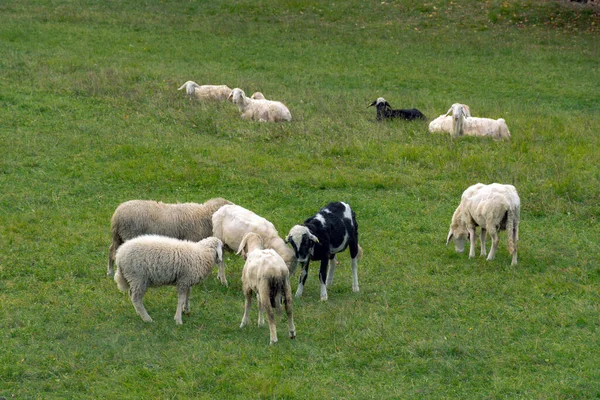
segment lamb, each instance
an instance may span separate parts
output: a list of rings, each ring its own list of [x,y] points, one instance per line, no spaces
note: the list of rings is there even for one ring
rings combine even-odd
[[[251,99],[260,100],[264,100],[266,99],[264,95],[260,92],[254,92],[251,97]]]
[[[178,297],[178,304],[174,319],[178,325],[182,324],[182,312],[189,313],[189,300],[191,288],[209,275],[216,264],[222,265],[222,242],[214,237],[206,238],[198,242],[186,241],[158,235],[145,235],[130,240],[123,244],[116,253],[117,270],[114,279],[119,289],[124,292],[129,291],[129,295],[136,311],[144,322],[152,322],[152,318],[148,314],[142,302],[143,297],[148,288],[167,285],[173,285],[177,287]]]
[[[464,135],[473,136],[490,136],[495,140],[510,139],[510,133],[504,119],[500,118],[496,120],[487,118],[471,117],[468,108],[465,109],[464,105],[458,103],[454,103],[448,113],[452,112],[452,135],[456,137]]]
[[[451,106],[451,107],[446,114],[441,115],[437,118],[430,122],[429,127],[429,132],[433,133],[435,132],[448,133],[453,134],[453,119],[451,115],[455,106],[461,105],[466,117],[471,117],[469,105],[456,103]]]
[[[392,109],[390,105],[383,97],[380,97],[373,102],[367,107],[376,106],[377,112],[377,120],[379,121],[385,119],[399,118],[407,120],[412,120],[419,119],[424,120],[427,118],[417,109]]]
[[[253,232],[249,232],[244,236],[237,253],[244,253],[246,260],[242,273],[243,292],[245,296],[245,309],[240,328],[244,328],[247,324],[253,293],[256,293],[259,313],[258,326],[264,326],[264,320],[263,311],[267,313],[270,332],[270,345],[278,342],[274,314],[274,309],[279,309],[283,300],[287,316],[290,339],[294,339],[296,335],[295,326],[293,320],[291,287],[289,280],[289,271],[283,259],[272,249],[263,249],[261,236]]]
[[[314,216],[309,218],[301,225],[296,225],[291,228],[286,240],[293,248],[299,263],[303,264],[303,270],[299,280],[296,296],[300,297],[303,292],[303,288],[307,278],[309,264],[311,260],[319,260],[321,263],[319,276],[321,285],[320,299],[325,302],[328,298],[326,286],[331,286],[333,279],[336,262],[335,254],[343,251],[349,246],[351,258],[353,281],[352,287],[354,292],[359,292],[357,269],[357,263],[362,251],[358,243],[358,227],[354,212],[349,205],[343,202],[332,202],[323,208]],[[329,262],[329,272],[326,270]]]
[[[291,121],[292,117],[290,112],[286,106],[281,102],[262,99],[253,99],[246,97],[244,91],[235,87],[227,99],[237,105],[239,110],[242,114],[242,119],[249,119],[267,122],[272,122]]]
[[[226,101],[232,90],[228,86],[224,85],[199,85],[192,81],[187,81],[177,90],[181,90],[185,89],[188,96],[195,98],[199,100],[203,100]]]
[[[112,242],[109,249],[107,276],[112,277],[114,273],[114,265],[115,255],[119,247],[126,241],[145,234],[156,234],[196,242],[212,235],[212,214],[223,205],[233,204],[224,198],[213,198],[202,204],[195,203],[169,204],[147,200],[133,200],[122,203],[116,209],[111,219]],[[224,264],[219,268],[219,279],[223,284],[227,284],[224,272]]]
[[[512,258],[511,266],[517,264],[518,229],[520,217],[520,199],[514,186],[495,183],[488,185],[479,183],[469,187],[463,192],[460,203],[453,215],[446,244],[453,238],[456,252],[463,252],[466,238],[470,238],[470,245],[469,258],[475,257],[476,227],[481,226],[481,256],[486,256],[486,230],[492,240],[492,247],[487,257],[488,261],[494,259],[499,243],[498,230],[506,230],[508,235],[507,246]]]
[[[284,241],[279,235],[273,224],[264,218],[238,205],[225,205],[214,213],[212,219],[213,231],[213,235],[223,241],[224,245],[232,251],[239,249],[242,240],[247,233],[252,232],[256,233],[261,236],[265,248],[270,248],[276,251],[282,258],[285,262],[291,274],[294,274],[297,264],[296,257],[293,250],[288,247]]]

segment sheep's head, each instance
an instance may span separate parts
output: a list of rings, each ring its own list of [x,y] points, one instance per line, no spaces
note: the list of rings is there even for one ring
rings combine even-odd
[[[234,103],[235,104],[240,104],[243,100],[245,98],[245,94],[243,90],[239,88],[234,88],[229,95],[227,99],[229,101]]]
[[[256,249],[263,249],[263,241],[262,237],[258,234],[253,232],[248,232],[243,238],[238,249],[237,254],[241,254],[244,259],[246,259],[248,253]]]
[[[285,242],[290,244],[294,250],[297,261],[304,264],[308,261],[313,251],[315,244],[319,242],[317,237],[311,233],[307,227],[303,225],[295,225],[290,231]]]
[[[260,100],[264,100],[265,98],[265,96],[260,92],[256,92],[252,94],[251,99]]]
[[[453,215],[446,243],[447,246],[453,238],[455,246],[455,250],[460,253],[464,252],[465,243],[468,237],[468,232],[465,225],[461,223],[460,212],[460,205],[455,211]]]

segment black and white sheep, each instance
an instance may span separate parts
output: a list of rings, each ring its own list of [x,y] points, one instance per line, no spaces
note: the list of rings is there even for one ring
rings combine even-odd
[[[391,105],[382,97],[380,97],[373,102],[367,107],[376,106],[377,112],[377,120],[380,120],[398,118],[408,120],[417,120],[415,119],[425,120],[426,118],[424,114],[417,109],[392,109]]]
[[[283,301],[287,316],[290,339],[295,339],[296,332],[293,320],[291,288],[289,278],[289,271],[284,261],[279,254],[272,249],[263,249],[261,236],[253,232],[244,235],[237,254],[243,253],[246,259],[242,274],[242,287],[245,298],[245,309],[241,323],[240,328],[247,326],[253,294],[256,294],[258,306],[258,326],[264,326],[264,320],[263,311],[267,314],[270,332],[270,345],[278,341],[275,321],[274,310],[280,308]]]
[[[295,272],[297,261],[293,250],[288,247],[285,242],[279,235],[275,227],[271,222],[249,210],[237,205],[225,205],[213,214],[212,220],[213,230],[213,236],[218,237],[232,251],[237,251],[243,238],[247,233],[252,232],[259,234],[261,237],[265,248],[270,248],[275,250],[284,260],[291,274]]]
[[[156,234],[184,240],[188,240],[196,242],[212,235],[212,214],[223,205],[233,204],[224,198],[213,198],[202,204],[192,203],[171,204],[147,200],[130,200],[119,205],[113,214],[111,221],[112,242],[109,251],[107,276],[113,277],[114,271],[114,263],[116,251],[126,241],[145,234]],[[223,266],[219,269],[219,279],[226,285],[226,278],[222,270]]]
[[[469,258],[475,258],[476,228],[481,226],[481,256],[486,256],[486,231],[490,235],[492,242],[492,248],[487,256],[487,260],[493,260],[497,251],[499,242],[498,231],[507,230],[507,246],[512,258],[511,266],[517,264],[518,227],[520,219],[520,199],[514,186],[495,183],[488,185],[479,183],[466,188],[461,197],[461,202],[453,214],[446,244],[453,238],[456,252],[463,252],[466,239],[470,238],[470,245]]]
[[[187,81],[177,90],[181,90],[185,89],[188,96],[200,100],[205,100],[226,101],[232,90],[232,89],[225,85],[199,85],[192,81]]]
[[[222,265],[222,242],[214,237],[206,238],[198,242],[186,241],[158,235],[144,235],[125,242],[118,250],[116,254],[117,269],[114,279],[121,291],[128,292],[137,314],[146,322],[152,322],[152,318],[148,314],[142,302],[143,297],[148,288],[167,285],[175,285],[178,293],[178,304],[176,313],[174,318],[177,324],[182,324],[182,312],[189,313],[189,300],[191,287],[210,275],[215,265]]]
[[[323,302],[328,299],[326,286],[331,286],[333,279],[336,262],[335,255],[349,247],[351,258],[353,281],[352,287],[354,292],[359,292],[357,269],[358,258],[362,252],[358,242],[358,227],[355,214],[349,205],[343,202],[332,202],[320,210],[316,215],[305,220],[303,224],[292,227],[286,240],[293,248],[299,263],[304,266],[300,276],[296,296],[300,297],[303,292],[303,288],[307,278],[310,260],[321,261],[320,274],[321,292],[320,297]]]

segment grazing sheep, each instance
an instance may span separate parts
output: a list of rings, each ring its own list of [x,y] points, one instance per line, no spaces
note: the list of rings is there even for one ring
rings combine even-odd
[[[213,236],[218,237],[230,250],[235,251],[239,248],[243,238],[247,233],[252,232],[259,234],[263,241],[264,247],[274,249],[284,260],[291,274],[295,272],[297,261],[294,253],[279,236],[277,231],[271,222],[240,206],[236,205],[225,205],[213,214],[212,220],[213,228]]]
[[[510,139],[510,133],[506,124],[505,120],[501,118],[497,120],[486,118],[471,117],[468,108],[465,108],[463,104],[454,103],[448,113],[452,112],[452,135],[456,137],[464,135],[471,136],[490,136],[495,140]]]
[[[286,106],[281,102],[262,99],[253,99],[246,97],[244,91],[236,87],[227,98],[238,106],[239,110],[242,114],[242,119],[249,119],[267,122],[272,122],[291,121],[292,117],[290,112]]]
[[[130,240],[123,244],[116,253],[117,272],[113,278],[122,292],[128,292],[137,314],[146,322],[152,322],[152,318],[148,314],[142,302],[143,297],[148,288],[167,285],[173,285],[177,287],[178,297],[178,304],[176,313],[174,318],[177,324],[182,324],[182,312],[189,313],[189,299],[191,287],[197,284],[209,275],[216,264],[222,265],[222,243],[219,239],[212,237],[206,238],[198,242],[186,241],[158,235],[145,235]]]
[[[244,236],[237,253],[244,253],[246,260],[242,273],[243,292],[245,296],[245,309],[240,328],[247,326],[253,293],[257,295],[258,308],[259,312],[258,326],[264,325],[263,311],[267,313],[270,332],[270,345],[278,342],[274,313],[274,309],[279,309],[283,300],[287,316],[290,339],[294,339],[296,334],[293,320],[291,286],[289,280],[289,271],[283,259],[272,249],[263,249],[261,236],[253,232],[249,232]]]
[[[256,92],[252,94],[251,99],[260,100],[264,100],[266,99],[264,95],[260,92]]]
[[[451,115],[455,106],[459,104],[455,102],[451,107],[446,114],[441,115],[437,118],[430,122],[429,127],[429,132],[435,132],[448,133],[453,134],[453,119]],[[464,104],[460,104],[462,106],[466,117],[471,117],[470,110],[469,106]]]
[[[187,81],[177,90],[181,90],[185,89],[188,96],[195,98],[199,100],[205,100],[226,101],[232,90],[228,86],[224,85],[199,85],[192,81]]]
[[[373,102],[367,107],[376,106],[377,112],[377,120],[390,119],[395,118],[399,118],[407,120],[412,120],[419,119],[424,120],[427,118],[417,109],[392,109],[390,105],[383,97],[380,97]]]
[[[297,298],[302,295],[308,272],[310,260],[317,260],[321,261],[320,272],[321,292],[320,299],[325,302],[328,298],[326,286],[331,286],[333,279],[335,267],[335,254],[343,251],[349,246],[352,260],[352,266],[353,282],[352,286],[354,293],[359,291],[357,271],[357,262],[362,251],[358,243],[358,227],[355,214],[348,204],[341,202],[331,202],[314,216],[309,218],[301,225],[294,225],[288,235],[286,241],[291,244],[298,260],[303,266],[296,294]],[[326,270],[329,262],[329,272]]]
[[[517,264],[518,229],[520,217],[520,199],[514,186],[495,183],[488,185],[479,183],[466,189],[461,196],[461,201],[453,215],[446,244],[454,238],[456,252],[463,252],[466,239],[470,238],[470,245],[469,258],[475,257],[476,227],[481,226],[481,256],[486,256],[486,231],[491,236],[492,246],[486,260],[494,259],[499,243],[498,231],[507,230],[507,246],[512,258],[511,266]]]
[[[184,240],[198,241],[212,235],[212,214],[223,205],[233,204],[224,198],[213,198],[202,204],[195,203],[169,204],[147,200],[133,200],[122,203],[116,209],[111,219],[112,242],[109,251],[107,276],[113,277],[114,271],[114,265],[115,255],[119,247],[126,241],[145,234],[156,234]],[[224,265],[219,268],[219,278],[223,284],[227,284],[226,278],[223,271]]]

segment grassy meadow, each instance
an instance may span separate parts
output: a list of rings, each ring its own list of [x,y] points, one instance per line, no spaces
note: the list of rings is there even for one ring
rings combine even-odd
[[[551,0],[372,1],[242,0],[185,1],[5,0],[0,3],[0,335],[0,397],[23,399],[115,398],[288,399],[393,399],[472,398],[579,399],[600,397],[600,157],[600,15],[598,9]],[[150,289],[143,300],[154,323],[142,323],[128,298],[106,275],[111,215],[119,203],[132,199],[152,199],[167,202],[202,202],[213,197],[224,197],[272,221],[282,236],[331,200],[347,201],[356,211],[364,257],[359,263],[360,293],[352,293],[349,255],[342,254],[328,302],[319,302],[318,266],[313,262],[303,296],[293,302],[298,338],[287,339],[285,313],[278,317],[279,344],[269,347],[268,327],[256,327],[257,310],[253,307],[250,325],[242,330],[241,258],[230,253],[226,258],[229,287],[220,286],[215,273],[192,290],[191,313],[180,327],[174,324],[177,296],[174,287]],[[511,267],[503,232],[495,261],[458,254],[445,241],[451,217],[464,189],[477,182],[514,183],[522,201],[518,266]],[[366,106],[382,95],[396,108],[418,108],[432,120],[456,102],[467,103],[475,116],[504,117],[513,136],[509,142],[428,133],[427,122],[375,121],[375,110]],[[291,123],[269,124],[242,120],[234,104],[193,102],[176,89],[187,80],[238,87],[285,103],[294,115]]]

